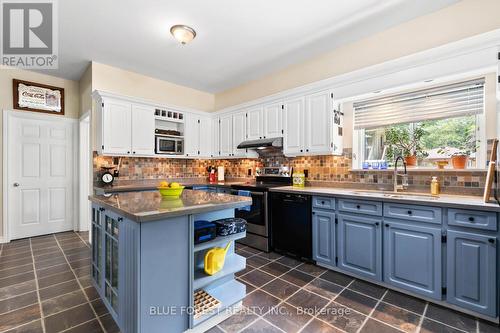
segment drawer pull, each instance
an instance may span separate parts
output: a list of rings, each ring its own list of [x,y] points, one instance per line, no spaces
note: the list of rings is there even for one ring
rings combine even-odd
[[[359,205],[357,205],[356,208],[359,209],[362,207]]]
[[[321,201],[321,204],[324,205],[325,203],[325,201]]]
[[[410,210],[406,213],[408,213],[408,215],[412,215],[412,211]]]
[[[378,226],[379,226],[379,222],[375,222],[375,225]]]
[[[474,217],[470,217],[467,219],[471,222],[474,222],[475,221]]]
[[[390,225],[389,224],[385,224],[385,227],[389,227]]]
[[[491,238],[487,240],[489,241],[488,242],[492,244],[496,243],[495,242],[495,239]]]

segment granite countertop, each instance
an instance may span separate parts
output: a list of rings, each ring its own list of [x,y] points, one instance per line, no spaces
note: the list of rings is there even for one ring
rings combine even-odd
[[[94,184],[94,191],[97,191],[99,193],[109,193],[122,192],[135,191],[156,190],[159,182],[164,179],[155,179],[156,180],[129,180],[121,181],[117,182],[112,185],[104,185],[98,183]],[[202,186],[204,185],[209,186],[224,187],[228,187],[232,185],[242,185],[250,182],[251,181],[237,180],[229,180],[222,182],[210,183],[201,179],[166,179],[165,180],[169,182],[177,182],[185,186]]]
[[[211,193],[203,191],[184,190],[182,194],[179,198],[163,198],[159,192],[146,191],[126,192],[115,193],[110,195],[97,195],[89,196],[89,200],[136,222],[145,222],[170,218],[174,217],[201,213],[220,210],[245,207],[252,203],[252,198],[219,193]]]
[[[500,205],[492,201],[491,203],[484,203],[482,197],[476,196],[444,195],[437,197],[433,197],[429,194],[402,192],[396,193],[389,191],[373,191],[358,189],[352,189],[321,187],[305,187],[301,188],[289,186],[277,187],[269,190],[273,192],[280,192],[304,194],[315,195],[322,195],[351,198],[359,198],[399,203],[404,203],[458,208],[465,209],[474,209],[478,210],[500,212]]]

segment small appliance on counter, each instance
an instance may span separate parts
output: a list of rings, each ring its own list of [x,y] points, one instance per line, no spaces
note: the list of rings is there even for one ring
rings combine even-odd
[[[213,166],[209,166],[208,165],[207,170],[209,174],[209,182],[211,183],[215,183],[217,178],[216,175],[216,168]]]
[[[217,237],[217,231],[216,224],[212,222],[204,220],[199,220],[194,222],[194,243],[197,244],[209,241]]]
[[[223,182],[225,178],[223,177],[225,177],[224,173],[225,175],[225,170],[224,166],[221,166],[217,167],[217,179],[219,182]]]

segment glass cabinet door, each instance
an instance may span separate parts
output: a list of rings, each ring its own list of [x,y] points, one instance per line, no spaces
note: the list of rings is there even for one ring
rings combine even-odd
[[[102,286],[101,278],[102,264],[102,229],[101,209],[98,207],[92,207],[92,277],[95,282],[100,289]]]
[[[107,300],[116,312],[118,309],[118,285],[119,281],[118,276],[118,264],[119,260],[118,249],[119,223],[122,219],[111,214],[104,214],[105,233],[105,296]]]

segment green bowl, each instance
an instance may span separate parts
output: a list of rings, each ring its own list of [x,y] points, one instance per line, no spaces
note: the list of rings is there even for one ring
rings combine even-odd
[[[177,188],[168,188],[158,187],[158,189],[160,193],[163,197],[179,197],[182,193],[184,189],[184,186],[181,186]]]

